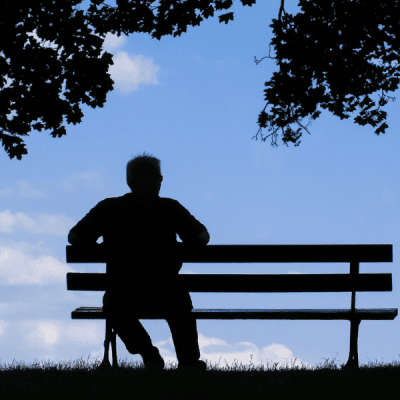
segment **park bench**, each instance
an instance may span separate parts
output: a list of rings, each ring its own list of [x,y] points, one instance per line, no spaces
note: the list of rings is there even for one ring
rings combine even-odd
[[[392,244],[362,244],[360,245],[220,245],[192,246],[182,245],[170,255],[176,257],[186,263],[350,263],[350,270],[348,274],[242,274],[179,274],[175,279],[190,292],[245,292],[249,293],[294,292],[351,292],[351,305],[349,309],[192,309],[196,319],[219,319],[230,320],[234,319],[327,320],[350,320],[350,342],[349,357],[345,369],[358,370],[358,330],[361,320],[393,320],[398,314],[397,308],[385,308],[355,309],[355,293],[365,291],[392,291],[392,273],[359,273],[359,262],[392,262]],[[72,319],[106,319],[105,353],[101,367],[111,367],[108,356],[110,341],[112,346],[113,367],[117,367],[116,344],[116,335],[106,318],[101,307],[80,307],[71,312]],[[67,263],[105,263],[109,256],[102,245],[66,246],[66,255]],[[67,273],[67,290],[105,291],[107,287],[107,270],[106,273]],[[155,309],[151,314],[136,316],[140,319],[164,319]]]

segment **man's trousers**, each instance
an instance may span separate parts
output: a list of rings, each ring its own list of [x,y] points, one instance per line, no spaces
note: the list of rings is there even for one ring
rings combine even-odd
[[[165,298],[165,294],[161,296],[141,294],[137,295],[106,292],[103,298],[103,308],[110,321],[113,328],[125,345],[128,351],[132,354],[146,354],[152,349],[153,345],[150,337],[137,317],[135,319],[135,311],[150,311],[155,309],[165,315],[165,319],[170,328],[178,362],[184,364],[191,364],[200,359],[200,353],[198,341],[197,325],[196,320],[190,312],[193,308],[189,292],[178,292]]]

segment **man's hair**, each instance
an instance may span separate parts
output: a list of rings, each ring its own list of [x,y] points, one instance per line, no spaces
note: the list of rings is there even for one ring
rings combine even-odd
[[[162,175],[161,176],[160,160],[155,157],[148,155],[144,152],[143,155],[138,155],[131,159],[127,164],[127,183],[132,191],[139,187],[147,187],[151,191],[155,183],[158,183],[159,179]]]

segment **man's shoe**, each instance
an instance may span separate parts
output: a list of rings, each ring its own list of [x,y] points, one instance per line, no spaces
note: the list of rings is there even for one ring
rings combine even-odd
[[[207,370],[207,366],[206,362],[202,361],[203,360],[199,360],[193,364],[187,364],[179,363],[177,370],[186,371],[200,372],[205,371]]]
[[[153,348],[150,352],[145,354],[141,354],[146,369],[153,370],[160,370],[164,369],[165,364],[163,359],[160,354],[158,348],[153,346]]]

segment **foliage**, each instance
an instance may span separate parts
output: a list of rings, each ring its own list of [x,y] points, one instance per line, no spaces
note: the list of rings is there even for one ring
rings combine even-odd
[[[2,4],[2,17],[0,21],[0,33],[2,37],[1,48],[3,54],[0,58],[0,102],[2,111],[0,115],[0,140],[10,158],[17,157],[20,161],[23,154],[27,154],[24,142],[19,136],[26,136],[33,129],[52,129],[51,136],[60,138],[67,133],[62,123],[65,116],[68,123],[76,124],[81,121],[83,114],[79,106],[80,101],[94,108],[103,106],[106,100],[106,93],[113,88],[114,83],[107,72],[109,65],[113,64],[112,55],[106,52],[99,58],[104,40],[91,32],[83,12],[73,10],[73,6],[82,0],[73,0],[65,2],[55,2],[51,0],[26,1],[4,0]],[[37,29],[37,37],[54,42],[59,48],[44,47],[29,33]],[[65,101],[59,97],[65,82]],[[7,83],[5,76],[14,81],[9,87],[4,87]],[[6,116],[13,111],[18,111],[10,121]],[[32,124],[39,119],[43,121]]]
[[[71,0],[67,2],[48,0],[25,1],[3,0],[0,32],[4,39],[0,48],[0,102],[2,109],[0,116],[0,141],[11,159],[28,153],[21,136],[29,135],[30,130],[52,129],[52,137],[61,137],[67,133],[63,122],[65,117],[68,124],[81,122],[83,115],[79,103],[85,103],[93,108],[104,106],[107,93],[113,89],[113,81],[108,72],[109,66],[113,64],[112,55],[106,52],[100,57],[106,33],[128,34],[137,32],[146,33],[159,40],[166,35],[180,36],[190,26],[196,26],[219,10],[228,10],[232,5],[232,0],[160,0],[159,6],[151,6],[156,0],[117,0],[116,8],[105,4],[103,0],[92,0],[87,13],[73,9],[83,0]],[[283,142],[299,145],[303,129],[308,131],[301,121],[305,116],[315,120],[321,113],[319,106],[344,119],[359,106],[361,110],[353,120],[360,125],[373,125],[376,134],[385,133],[387,113],[381,109],[391,97],[386,94],[398,88],[399,78],[399,0],[379,0],[368,3],[368,13],[365,12],[365,2],[361,0],[298,0],[302,11],[294,16],[285,12],[282,0],[278,18],[272,20],[273,36],[271,43],[276,51],[276,57],[262,57],[276,59],[279,69],[265,85],[265,99],[267,103],[258,118],[259,132],[265,127],[271,133],[262,139],[272,136],[272,145],[277,145],[277,132],[281,129]],[[35,30],[39,38],[57,44],[56,48],[42,46],[31,33]],[[233,20],[233,11],[218,16],[220,23]],[[378,107],[369,95],[380,90]],[[240,0],[243,6],[252,6],[257,0]],[[289,126],[294,123],[301,127],[295,131]],[[13,82],[8,88],[5,75]],[[373,59],[381,61],[380,65],[372,64]],[[269,112],[265,111],[268,105],[273,106]],[[18,113],[8,119],[13,111]]]
[[[73,9],[83,0],[71,0],[67,2],[48,0],[38,0],[29,2],[10,0],[3,0],[2,5],[2,17],[0,21],[0,32],[2,36],[12,40],[2,41],[0,49],[0,70],[2,77],[0,81],[0,103],[2,107],[0,118],[0,141],[11,159],[16,156],[19,161],[28,152],[21,137],[28,135],[32,128],[38,130],[50,128],[52,137],[61,137],[66,134],[66,129],[62,124],[65,116],[68,124],[81,122],[83,115],[78,103],[85,103],[93,108],[104,106],[107,93],[113,89],[113,81],[107,71],[113,63],[111,54],[106,52],[100,57],[105,36],[109,32],[127,33],[139,32],[152,33],[152,37],[160,40],[162,36],[174,33],[174,37],[186,31],[188,25],[199,25],[203,19],[214,15],[214,2],[216,10],[229,9],[232,5],[232,0],[200,0],[196,1],[160,0],[160,7],[150,7],[154,0],[118,0],[115,8],[105,5],[97,9],[105,0],[92,0],[87,15]],[[30,34],[37,28],[37,36],[45,41],[54,41],[58,48],[44,47]],[[232,12],[219,16],[219,21],[227,23],[234,18]],[[256,0],[241,0],[243,5],[252,5]],[[6,74],[13,83],[7,88]],[[17,112],[11,119],[6,118],[12,111]],[[198,6],[201,15],[196,17],[195,10]],[[90,24],[95,28],[94,34],[88,26]],[[65,96],[66,101],[60,98],[61,94]],[[158,10],[157,17],[152,11]],[[66,90],[62,93],[63,83]],[[42,122],[33,123],[41,118]]]
[[[117,7],[112,7],[106,4],[100,9],[97,8],[104,0],[91,0],[91,5],[88,10],[88,19],[95,28],[96,33],[103,35],[109,32],[116,33],[120,36],[122,32],[126,34],[137,32],[148,33],[154,38],[160,40],[162,36],[168,35],[179,36],[184,32],[187,32],[187,26],[199,26],[201,21],[213,17],[215,10],[228,10],[233,4],[232,0],[160,0],[160,6],[149,6],[156,0],[117,0]],[[232,12],[218,16],[220,23],[225,21],[225,24],[234,19]],[[256,0],[240,0],[243,6],[247,5],[251,6],[256,3]],[[195,10],[200,13],[197,17]],[[158,11],[156,16],[153,11]]]
[[[260,129],[268,127],[270,134],[263,138],[272,137],[272,145],[276,147],[277,133],[281,128],[283,143],[293,142],[296,147],[300,144],[301,130],[309,131],[301,123],[302,118],[309,117],[309,122],[316,119],[321,113],[318,106],[328,110],[341,119],[349,118],[349,114],[361,107],[360,113],[353,119],[356,124],[377,126],[375,134],[385,133],[387,113],[381,109],[388,101],[387,91],[394,91],[398,88],[400,67],[400,52],[399,21],[400,9],[398,0],[384,0],[368,2],[368,12],[365,12],[366,3],[361,0],[299,0],[301,12],[294,16],[285,12],[282,1],[278,20],[273,18],[271,26],[274,34],[271,44],[275,47],[277,57],[266,57],[276,59],[279,69],[266,84],[265,95],[266,105],[259,115],[258,122]],[[380,90],[378,107],[369,95]],[[300,127],[295,131],[289,126],[296,122]],[[268,105],[273,106],[268,113],[264,111]],[[371,63],[379,59],[380,65]]]

